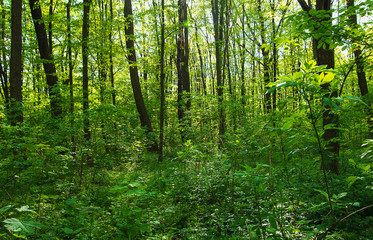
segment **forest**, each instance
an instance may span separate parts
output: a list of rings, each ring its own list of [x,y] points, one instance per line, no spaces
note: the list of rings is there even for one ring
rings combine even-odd
[[[373,238],[373,25],[373,0],[69,0],[0,0],[0,239],[276,239],[329,239],[368,240]]]

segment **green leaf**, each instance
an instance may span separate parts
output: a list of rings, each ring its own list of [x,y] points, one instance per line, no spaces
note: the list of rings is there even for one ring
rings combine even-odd
[[[344,197],[349,193],[345,192],[342,192],[344,193],[341,193],[335,196],[332,196],[337,200],[338,200]]]
[[[21,220],[14,218],[10,218],[3,221],[6,224],[4,225],[7,230],[17,232],[22,231],[29,234],[33,233],[35,227],[36,228],[40,228],[44,227],[44,225],[32,219],[25,219]]]
[[[27,205],[25,206],[20,207],[22,208],[16,208],[17,211],[22,212],[29,212],[36,213],[36,212],[28,208],[30,207]]]
[[[314,190],[320,193],[328,200],[329,198],[328,199],[328,194],[325,192],[321,190],[315,189]]]
[[[67,228],[65,228],[61,229],[65,232],[63,233],[70,234],[71,234],[75,231],[73,229]]]
[[[278,86],[274,86],[272,87],[269,89],[268,89],[266,93],[269,94],[267,93],[271,93],[275,91],[276,91],[277,87]]]
[[[355,181],[359,179],[355,176],[351,176],[346,179],[346,180],[348,183],[348,188],[350,188]]]
[[[369,108],[369,106],[358,97],[354,96],[345,96],[345,98],[353,101],[362,103],[364,105]]]
[[[6,206],[1,208],[0,210],[0,214],[3,214],[7,211],[12,208],[12,205],[8,205]]]

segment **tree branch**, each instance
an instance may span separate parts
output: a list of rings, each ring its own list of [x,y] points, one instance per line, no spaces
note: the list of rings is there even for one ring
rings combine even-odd
[[[298,2],[304,11],[308,11],[307,12],[311,10],[311,7],[304,1],[306,0],[298,0]]]

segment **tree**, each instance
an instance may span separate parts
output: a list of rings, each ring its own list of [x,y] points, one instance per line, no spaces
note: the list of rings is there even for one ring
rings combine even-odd
[[[82,84],[83,90],[83,105],[84,121],[83,119],[84,136],[86,141],[89,142],[91,138],[91,133],[89,127],[90,123],[89,118],[89,87],[88,64],[88,57],[89,49],[88,45],[89,37],[89,17],[90,12],[91,0],[84,0],[83,3],[84,7],[83,8],[83,15],[82,38],[82,45],[83,75]]]
[[[360,46],[353,46],[353,51],[355,59],[356,68],[356,72],[358,80],[358,84],[360,91],[361,96],[363,97],[367,95],[369,93],[368,86],[366,78],[366,74],[364,68],[364,64],[365,60],[362,53]],[[347,5],[348,9],[350,12],[348,15],[348,23],[352,30],[353,29],[358,29],[357,14],[356,16],[355,1],[353,0],[347,0]],[[370,138],[373,138],[373,112],[369,109],[368,108],[369,115],[368,119],[368,123],[370,130]],[[356,43],[358,40],[353,39],[353,43]]]
[[[1,57],[0,64],[0,75],[1,87],[2,91],[1,94],[5,101],[5,104],[6,116],[9,112],[9,108],[10,94],[9,89],[8,74],[8,70],[7,63],[8,61],[6,57],[5,44],[5,30],[6,32],[5,24],[7,20],[6,17],[6,12],[3,0],[0,0],[1,12],[1,38],[0,43],[1,41],[0,50],[0,59]]]
[[[126,44],[127,52],[127,56],[129,64],[130,75],[132,88],[133,92],[138,113],[139,113],[140,117],[141,126],[145,128],[148,134],[153,132],[152,126],[143,98],[139,79],[136,54],[134,39],[134,29],[132,8],[132,4],[131,0],[125,0],[124,6],[125,26]],[[154,141],[150,146],[150,150],[157,151],[157,145]]]
[[[191,106],[190,95],[190,87],[189,64],[189,47],[188,30],[187,7],[186,0],[178,0],[179,26],[179,31],[177,43],[177,60],[178,82],[178,116],[181,132],[182,140],[185,141],[185,128],[189,126],[190,128],[190,121],[185,120],[185,110],[189,111]]]
[[[163,157],[164,135],[164,118],[165,112],[164,114],[165,106],[165,75],[164,71],[165,47],[165,7],[164,0],[161,0],[161,42],[160,63],[160,75],[159,73],[160,81],[160,107],[159,128],[160,132],[159,139],[159,157],[158,159],[160,162],[163,161]]]
[[[222,136],[225,134],[225,118],[223,104],[223,93],[224,83],[222,73],[222,66],[223,59],[222,52],[223,34],[224,20],[224,16],[225,0],[211,0],[214,29],[215,45],[216,69],[216,78],[217,90],[218,100],[219,122],[219,135]]]
[[[22,102],[23,98],[22,93],[22,0],[12,0],[11,9],[11,46],[10,69],[10,87],[11,109],[9,119],[12,125],[19,124],[23,122],[23,117]]]
[[[313,16],[318,23],[313,33],[313,46],[314,58],[316,59],[317,65],[326,65],[330,69],[335,68],[334,49],[330,44],[332,33],[331,28],[332,24],[331,19],[331,0],[316,0],[316,14]],[[338,128],[339,122],[339,118],[337,114],[333,112],[329,105],[325,105],[325,110],[323,113],[323,126],[324,130],[323,139],[327,142],[325,152],[327,155],[328,163],[322,163],[322,168],[323,168],[337,174],[339,174],[338,161],[340,145],[337,139],[339,134]],[[323,98],[332,98],[338,96],[337,90],[331,89],[330,83],[321,84],[326,93]],[[309,13],[312,8],[303,0],[298,0],[303,10]],[[320,38],[316,38],[315,33],[324,35]]]
[[[39,53],[42,60],[47,81],[49,95],[50,99],[51,113],[52,117],[57,117],[61,116],[62,112],[60,90],[58,86],[58,78],[50,46],[49,45],[45,26],[42,15],[40,4],[37,0],[29,0],[29,4],[33,20],[39,48]]]

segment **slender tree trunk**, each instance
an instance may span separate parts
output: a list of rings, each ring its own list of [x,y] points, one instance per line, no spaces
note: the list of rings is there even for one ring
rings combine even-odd
[[[244,114],[245,112],[245,108],[246,102],[245,97],[246,93],[245,78],[245,59],[246,61],[245,55],[246,43],[245,24],[245,15],[246,14],[242,14],[241,25],[242,23],[242,46],[240,50],[240,54],[241,70],[240,74],[241,86],[241,101],[243,112]],[[245,6],[243,3],[242,7],[243,13],[245,12]]]
[[[136,54],[134,40],[134,29],[132,8],[132,4],[131,0],[126,0],[124,4],[124,13],[126,20],[125,34],[126,36],[126,46],[128,53],[128,59],[130,67],[130,73],[131,83],[134,95],[136,106],[139,113],[140,117],[141,126],[145,128],[148,133],[152,133],[153,131],[151,122],[148,114],[146,108],[142,94],[139,78],[137,64]],[[158,151],[158,147],[155,141],[151,142],[150,151]]]
[[[278,64],[278,56],[276,40],[276,34],[275,15],[275,4],[274,0],[270,0],[271,11],[272,35],[272,59],[273,57],[272,66],[273,78],[273,82],[276,82],[277,80]],[[277,91],[273,91],[275,92],[272,92],[272,109],[273,111],[276,110],[277,100]]]
[[[0,65],[0,76],[2,93],[5,103],[5,110],[6,116],[8,116],[9,110],[9,104],[10,96],[8,82],[8,71],[6,55],[5,48],[5,22],[7,21],[5,8],[3,0],[0,0],[1,14],[1,33],[0,58],[1,56]]]
[[[60,91],[58,87],[58,79],[56,70],[53,58],[52,52],[50,52],[50,48],[47,37],[45,25],[42,17],[42,13],[40,3],[35,0],[29,0],[30,8],[35,28],[39,49],[39,53],[42,60],[47,81],[49,96],[50,97],[51,113],[52,117],[60,117],[62,114],[62,109]]]
[[[50,17],[49,24],[48,32],[49,34],[49,43],[50,53],[53,53],[53,25],[52,21],[53,13],[53,0],[50,0],[49,13],[49,19]]]
[[[161,15],[161,43],[160,64],[160,95],[161,93],[160,102],[160,117],[159,122],[160,120],[159,128],[160,132],[159,139],[159,157],[158,159],[160,162],[163,161],[163,157],[164,137],[164,118],[165,112],[164,114],[165,102],[165,75],[164,71],[165,47],[165,18],[164,13],[165,9],[164,0],[161,0],[161,6],[162,10]]]
[[[72,0],[68,0],[67,7],[66,5],[67,21],[67,41],[68,61],[68,70],[69,68],[68,78],[70,98],[70,125],[71,129],[74,129],[74,123],[75,119],[74,114],[75,109],[74,98],[73,76],[73,72],[72,51],[72,46],[71,25],[71,4]],[[75,141],[75,134],[76,133],[72,132],[71,137],[71,143],[72,147],[71,151],[74,153],[76,152]]]
[[[177,44],[177,59],[178,81],[178,115],[180,127],[181,135],[183,142],[186,140],[186,128],[191,127],[190,121],[186,120],[185,111],[189,111],[191,106],[190,95],[190,87],[189,64],[189,50],[188,29],[185,25],[187,22],[187,7],[186,0],[178,0],[179,12],[179,32]]]
[[[113,0],[110,0],[110,31],[109,35],[110,49],[109,64],[110,62],[110,77],[112,96],[112,101],[113,105],[116,105],[116,97],[115,88],[114,73],[113,54],[113,45],[112,47],[113,43],[114,45],[112,37],[113,31]]]
[[[225,0],[211,0],[212,7],[212,11],[214,27],[215,44],[216,70],[216,84],[218,99],[219,123],[219,136],[222,137],[225,133],[225,120],[223,104],[223,91],[224,85],[222,73],[222,69],[223,65],[222,66],[223,59],[222,48],[222,44],[224,40],[223,35],[224,18],[224,14]],[[220,147],[222,143],[220,140],[219,145]]]
[[[89,142],[91,138],[91,133],[89,127],[90,127],[89,114],[89,87],[88,64],[88,57],[89,49],[88,45],[89,37],[89,24],[90,12],[91,0],[84,0],[83,3],[84,4],[83,11],[83,15],[82,38],[82,45],[83,75],[82,84],[83,100],[82,98],[83,105],[83,109],[84,117],[83,121],[84,137],[87,142]]]
[[[198,53],[199,62],[200,68],[200,74],[202,83],[203,93],[206,97],[207,93],[207,89],[205,77],[204,72],[204,65],[202,53],[200,46],[198,42],[199,42],[198,34],[198,30],[197,26],[195,26],[196,34],[196,45]]]
[[[269,69],[270,71],[269,60],[270,62],[269,56],[269,52],[268,47],[266,43],[266,36],[265,25],[262,7],[262,1],[258,0],[258,4],[257,6],[259,17],[260,30],[261,42],[261,50],[263,58],[263,73],[265,94],[264,97],[264,112],[266,113],[270,113],[272,109],[271,102],[271,93],[266,92],[270,89],[269,88],[268,85],[270,81],[270,74]]]
[[[364,69],[364,62],[365,60],[362,54],[362,50],[358,47],[353,50],[355,58],[356,70],[357,75],[358,79],[358,83],[360,91],[361,96],[363,97],[365,96],[369,93],[368,88],[365,70]],[[350,12],[349,15],[349,24],[352,29],[356,29],[357,27],[357,19],[356,10],[354,9],[355,5],[355,1],[353,0],[347,0],[347,8],[348,6]],[[367,109],[368,113],[368,121],[367,119],[369,130],[369,136],[372,140],[373,136],[373,112],[371,109]]]
[[[23,122],[23,118],[22,101],[23,101],[22,94],[22,0],[12,0],[11,5],[11,46],[10,69],[10,83],[11,111],[9,117],[10,122],[13,126],[19,124]]]

